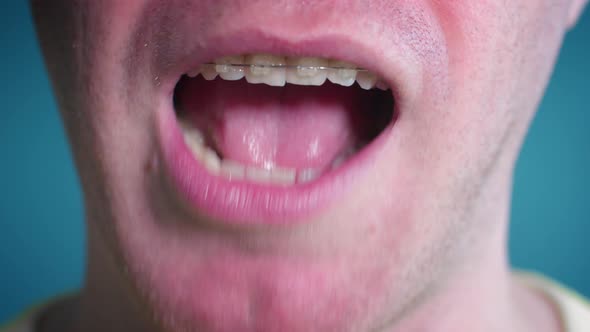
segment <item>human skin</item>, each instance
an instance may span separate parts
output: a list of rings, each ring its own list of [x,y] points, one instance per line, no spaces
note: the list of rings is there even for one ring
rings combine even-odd
[[[64,0],[58,1],[32,1],[32,10],[43,52],[75,157],[85,197],[88,247],[86,280],[79,298],[47,319],[43,331],[559,331],[558,318],[543,297],[513,281],[505,253],[513,168],[523,139],[547,83],[563,37],[586,4],[581,0],[481,1],[322,1],[306,2],[282,1],[167,1]],[[394,87],[403,103],[398,121],[373,161],[344,192],[316,213],[284,226],[226,227],[183,208],[183,200],[170,185],[162,144],[163,100],[170,97],[167,88],[179,78],[173,74],[175,53],[189,52],[201,40],[248,30],[254,37],[265,36],[293,44],[304,42],[299,36],[332,36],[361,45],[374,54],[375,67]],[[400,80],[395,69],[398,62],[409,63],[413,74]]]

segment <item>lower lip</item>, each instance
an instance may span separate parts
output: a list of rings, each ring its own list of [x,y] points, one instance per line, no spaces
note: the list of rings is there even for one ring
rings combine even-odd
[[[352,186],[365,172],[385,143],[393,123],[370,144],[338,168],[323,175],[310,183],[287,186],[270,185],[244,181],[231,180],[210,173],[200,162],[195,159],[185,142],[172,105],[167,99],[158,120],[159,137],[164,165],[168,179],[188,208],[197,215],[212,219],[214,223],[232,226],[251,225],[275,225],[300,223],[319,214],[337,201],[342,194],[348,192]]]

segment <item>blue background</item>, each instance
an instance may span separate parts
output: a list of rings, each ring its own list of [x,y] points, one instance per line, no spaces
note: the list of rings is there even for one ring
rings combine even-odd
[[[51,296],[80,286],[84,264],[83,211],[78,181],[36,41],[26,2],[22,0],[0,2],[0,97],[3,106],[0,115],[0,323],[30,305]],[[576,29],[568,35],[551,84],[527,140],[517,168],[513,203],[510,250],[512,262],[517,267],[538,270],[572,287],[590,298],[590,174],[590,110],[587,105],[590,92],[590,18],[588,11]]]

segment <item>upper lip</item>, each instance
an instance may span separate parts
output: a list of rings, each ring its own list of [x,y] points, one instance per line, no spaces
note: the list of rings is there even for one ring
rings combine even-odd
[[[223,56],[243,54],[271,54],[287,56],[310,56],[336,59],[355,64],[374,73],[390,87],[394,95],[397,108],[402,109],[418,94],[421,87],[422,69],[410,47],[400,44],[394,49],[384,50],[365,37],[369,32],[360,30],[354,34],[349,34],[332,31],[323,33],[302,30],[298,27],[286,28],[276,31],[272,25],[259,22],[255,25],[247,24],[238,24],[221,32],[204,31],[197,39],[191,25],[179,27],[179,33],[187,36],[178,38],[184,42],[182,46],[176,45],[167,50],[167,40],[157,40],[158,48],[165,50],[158,53],[166,54],[166,58],[158,60],[158,77],[168,95],[173,95],[174,88],[181,76],[203,64]],[[195,16],[194,21],[200,20]]]

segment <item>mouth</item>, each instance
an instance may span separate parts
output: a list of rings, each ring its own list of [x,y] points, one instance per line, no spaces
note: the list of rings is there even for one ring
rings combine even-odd
[[[196,161],[201,163],[213,175],[220,176],[229,181],[238,181],[280,186],[291,186],[309,183],[341,167],[377,137],[393,119],[393,100],[387,86],[372,73],[347,62],[308,57],[291,58],[272,55],[225,56],[189,72],[178,82],[175,93],[175,112],[183,133],[184,140]]]
[[[395,91],[384,78],[359,63],[332,57],[294,55],[287,53],[251,53],[245,52],[206,59],[185,68],[176,82],[172,95],[171,110],[164,121],[167,125],[162,128],[164,157],[174,190],[178,192],[188,211],[199,218],[230,225],[290,224],[307,220],[337,202],[338,197],[353,190],[353,184],[367,172],[389,138],[398,115]]]

